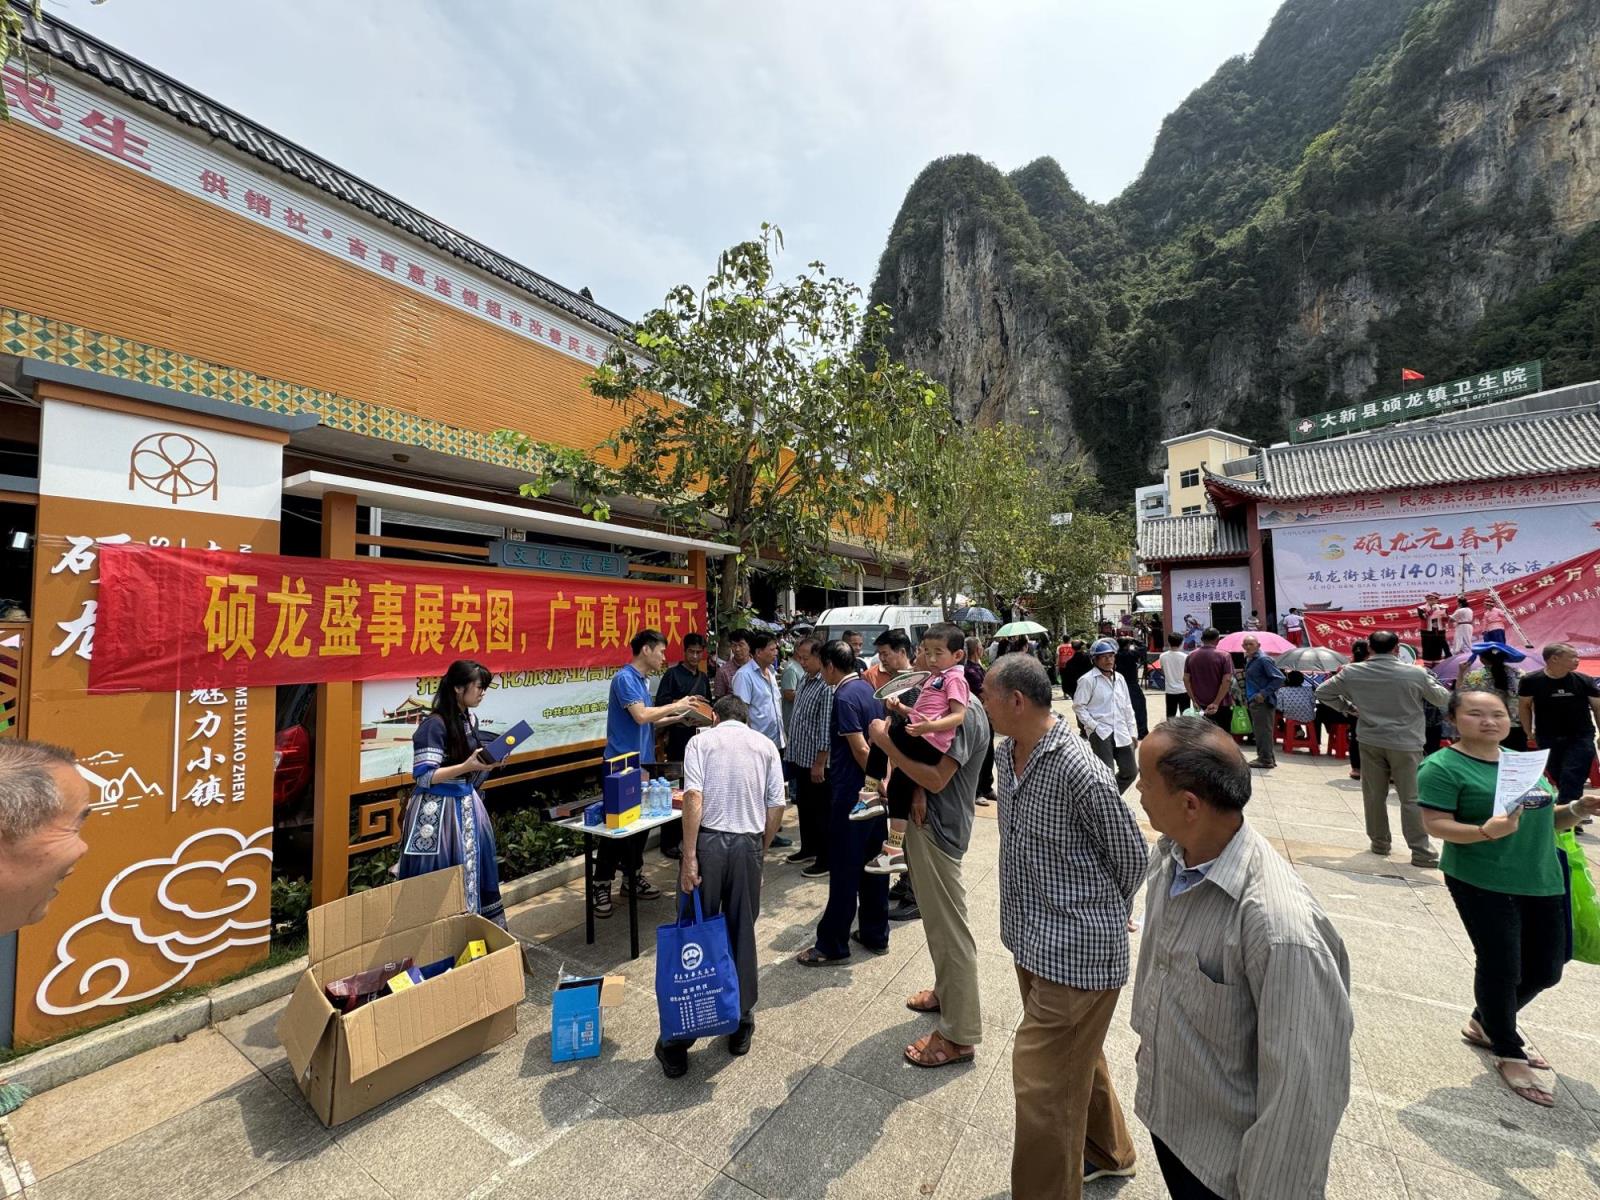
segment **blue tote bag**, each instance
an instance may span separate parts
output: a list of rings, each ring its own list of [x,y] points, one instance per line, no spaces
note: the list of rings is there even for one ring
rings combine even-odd
[[[698,888],[692,894],[692,914],[680,897],[679,918],[675,922],[657,927],[656,993],[662,1039],[668,1042],[732,1034],[738,1029],[742,1013],[737,972],[723,915],[704,916]]]

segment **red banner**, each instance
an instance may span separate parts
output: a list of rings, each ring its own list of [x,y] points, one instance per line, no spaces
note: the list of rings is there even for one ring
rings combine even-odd
[[[631,659],[630,640],[640,629],[657,628],[667,637],[670,658],[679,658],[684,634],[705,631],[703,595],[698,589],[586,576],[554,577],[511,570],[454,570],[380,559],[346,561],[110,544],[99,551],[100,581],[89,685],[93,693],[149,692],[438,675],[453,659],[473,659],[494,670],[620,666]]]
[[[1594,550],[1535,573],[1494,584],[1498,597],[1535,648],[1557,641],[1571,643],[1583,659],[1600,655],[1600,550]],[[1392,606],[1382,609],[1351,611],[1308,611],[1303,614],[1310,642],[1348,654],[1352,642],[1380,629],[1392,630],[1413,647],[1420,647],[1420,623],[1413,607]],[[1481,639],[1488,589],[1477,589],[1466,594],[1476,616],[1475,629]],[[1523,645],[1523,640],[1508,620],[1506,637],[1514,645]],[[1446,594],[1444,604],[1453,611],[1457,597]]]

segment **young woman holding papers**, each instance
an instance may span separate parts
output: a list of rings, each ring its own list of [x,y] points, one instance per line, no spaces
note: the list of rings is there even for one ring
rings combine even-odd
[[[1494,691],[1469,689],[1451,695],[1447,714],[1459,730],[1459,741],[1425,759],[1418,773],[1419,799],[1427,832],[1445,843],[1441,865],[1449,892],[1475,950],[1474,1011],[1461,1036],[1471,1044],[1490,1050],[1499,1073],[1515,1095],[1544,1107],[1554,1106],[1554,1094],[1538,1073],[1552,1069],[1542,1058],[1528,1053],[1516,1028],[1517,1014],[1534,997],[1560,980],[1567,952],[1570,925],[1565,906],[1566,872],[1555,847],[1555,831],[1574,827],[1583,816],[1600,812],[1600,794],[1558,807],[1538,770],[1522,771],[1538,754],[1517,755],[1500,747],[1511,726],[1505,700]]]

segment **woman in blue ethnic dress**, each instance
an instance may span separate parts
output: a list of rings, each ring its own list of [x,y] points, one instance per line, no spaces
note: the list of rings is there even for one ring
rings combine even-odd
[[[398,874],[403,879],[459,865],[463,867],[465,897],[468,908],[504,927],[506,923],[500,894],[494,834],[478,786],[494,764],[483,749],[476,718],[472,715],[492,681],[492,673],[478,662],[459,660],[452,663],[441,681],[430,714],[413,734],[415,787],[408,806]]]

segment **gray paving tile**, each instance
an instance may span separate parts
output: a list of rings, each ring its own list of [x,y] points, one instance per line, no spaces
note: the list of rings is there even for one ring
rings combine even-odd
[[[764,1200],[760,1196],[727,1176],[718,1174],[700,1195],[700,1200]]]
[[[711,1167],[614,1112],[604,1109],[573,1124],[558,1137],[534,1147],[502,1165],[472,1192],[476,1200],[495,1198],[604,1196],[608,1200],[693,1200],[704,1192],[718,1173]]]
[[[677,1079],[666,1078],[652,1052],[631,1075],[619,1076],[603,1094],[606,1105],[719,1171],[780,1107],[816,1064],[785,1049],[764,1036],[757,1009],[758,1025],[750,1053],[738,1059],[728,1054],[725,1039],[698,1042],[689,1052],[689,1073]]]
[[[458,1090],[452,1078],[440,1078],[335,1131],[338,1146],[393,1196],[399,1198],[465,1194],[480,1187],[506,1165],[534,1153],[603,1109],[592,1097],[563,1080],[547,1078],[528,1088],[501,1089],[490,1098]]]
[[[1326,1195],[1329,1200],[1408,1200],[1406,1187],[1395,1155],[1336,1135],[1332,1151]]]
[[[266,1079],[258,1077],[46,1179],[30,1190],[42,1200],[205,1200],[235,1192],[306,1156],[327,1142],[328,1134]]]
[[[340,1200],[390,1200],[390,1193],[381,1186],[338,1146],[330,1142],[312,1154],[283,1166],[242,1191],[230,1196],[228,1200],[302,1200],[307,1197],[336,1197]]]
[[[286,1061],[286,1055],[277,1036],[276,1025],[290,998],[286,996],[280,999],[238,1015],[215,1026],[216,1030],[263,1073]]]
[[[824,1066],[807,1075],[786,1103],[734,1157],[723,1172],[760,1194],[793,1199],[827,1196],[834,1200],[859,1197],[863,1200],[920,1200],[934,1190],[964,1127],[958,1122]]]
[[[907,1011],[899,994],[885,994],[869,1004],[845,1030],[823,1061],[829,1067],[957,1119],[967,1121],[1000,1057],[990,1045],[979,1045],[973,1062],[936,1068],[919,1068],[904,1060],[903,1051],[911,1043],[936,1027],[936,1017]]]

